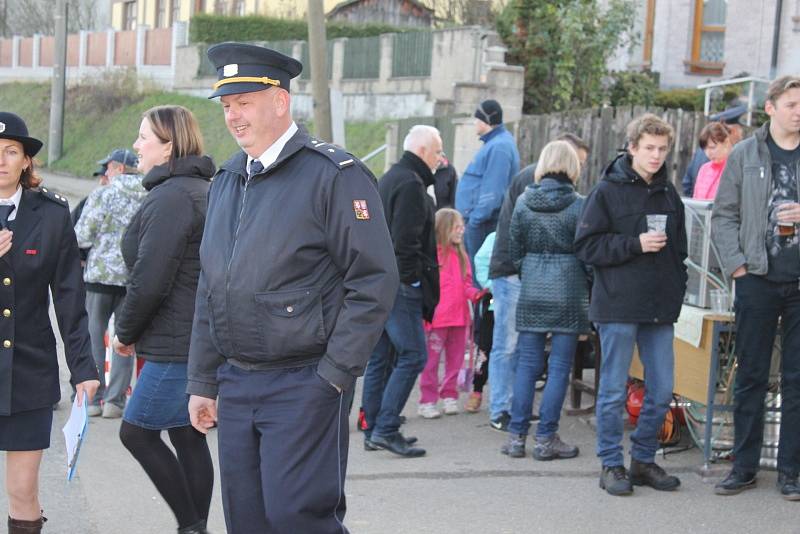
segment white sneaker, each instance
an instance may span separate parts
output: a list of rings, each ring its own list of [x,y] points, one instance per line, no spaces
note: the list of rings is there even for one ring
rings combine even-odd
[[[428,419],[433,419],[441,417],[441,412],[437,409],[436,404],[432,403],[421,403],[418,408],[418,414],[422,417]]]
[[[121,418],[123,414],[123,409],[116,405],[112,403],[105,403],[103,406],[102,417],[112,419],[117,418]]]
[[[443,401],[444,414],[449,415],[455,415],[460,412],[458,404],[458,400],[453,398],[444,398]]]
[[[87,408],[87,415],[90,417],[96,417],[101,416],[102,412],[102,407],[98,405],[89,405]]]

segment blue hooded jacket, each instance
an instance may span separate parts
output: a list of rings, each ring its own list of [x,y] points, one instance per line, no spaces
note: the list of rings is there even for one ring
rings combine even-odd
[[[485,142],[463,174],[458,184],[456,194],[456,208],[469,224],[479,224],[496,218],[502,204],[504,194],[513,176],[519,172],[520,159],[515,140],[509,131],[501,124],[479,138]]]

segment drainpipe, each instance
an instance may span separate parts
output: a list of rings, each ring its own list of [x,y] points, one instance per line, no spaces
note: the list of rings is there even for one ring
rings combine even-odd
[[[779,50],[780,30],[782,14],[782,8],[783,0],[776,0],[775,22],[773,36],[772,52],[770,68],[770,79],[774,79],[776,77],[778,58]]]

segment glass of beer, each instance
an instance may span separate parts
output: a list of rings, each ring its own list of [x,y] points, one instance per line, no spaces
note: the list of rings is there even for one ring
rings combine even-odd
[[[778,216],[781,211],[798,203],[792,200],[785,199],[781,200],[777,200],[773,202],[773,217],[776,223],[776,232],[779,237],[789,237],[795,235],[795,224],[791,222],[785,222],[780,220]]]

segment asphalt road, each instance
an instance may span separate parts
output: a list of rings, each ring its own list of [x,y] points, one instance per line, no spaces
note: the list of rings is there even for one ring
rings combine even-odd
[[[562,416],[560,434],[564,440],[580,446],[581,455],[572,460],[539,463],[529,458],[513,460],[498,453],[505,436],[489,428],[486,411],[425,421],[416,415],[416,390],[404,413],[409,417],[404,433],[417,436],[429,455],[418,459],[402,459],[384,451],[364,452],[360,433],[352,430],[346,492],[348,508],[345,524],[354,534],[427,533],[435,534],[612,533],[800,533],[800,504],[782,501],[775,488],[776,473],[766,471],[759,475],[759,487],[735,497],[717,497],[711,491],[716,478],[705,479],[700,476],[701,454],[696,448],[657,459],[660,464],[683,480],[680,490],[666,494],[638,487],[632,497],[611,497],[597,487],[598,464],[593,452],[595,434],[587,417]],[[64,443],[61,429],[68,414],[66,400],[55,414],[51,448],[45,452],[41,478],[42,503],[49,518],[45,533],[160,534],[175,531],[175,520],[147,477],[117,439],[119,420],[92,419],[75,480],[66,483]],[[217,480],[208,527],[215,534],[225,532]],[[47,177],[47,184],[76,199],[86,193],[90,186],[70,191],[71,180]],[[216,460],[216,435],[212,432],[209,442]],[[62,369],[64,395],[68,391],[66,370]],[[4,495],[0,495],[0,509],[6,506]],[[720,476],[728,465],[719,465]],[[350,427],[355,430],[355,413]]]

